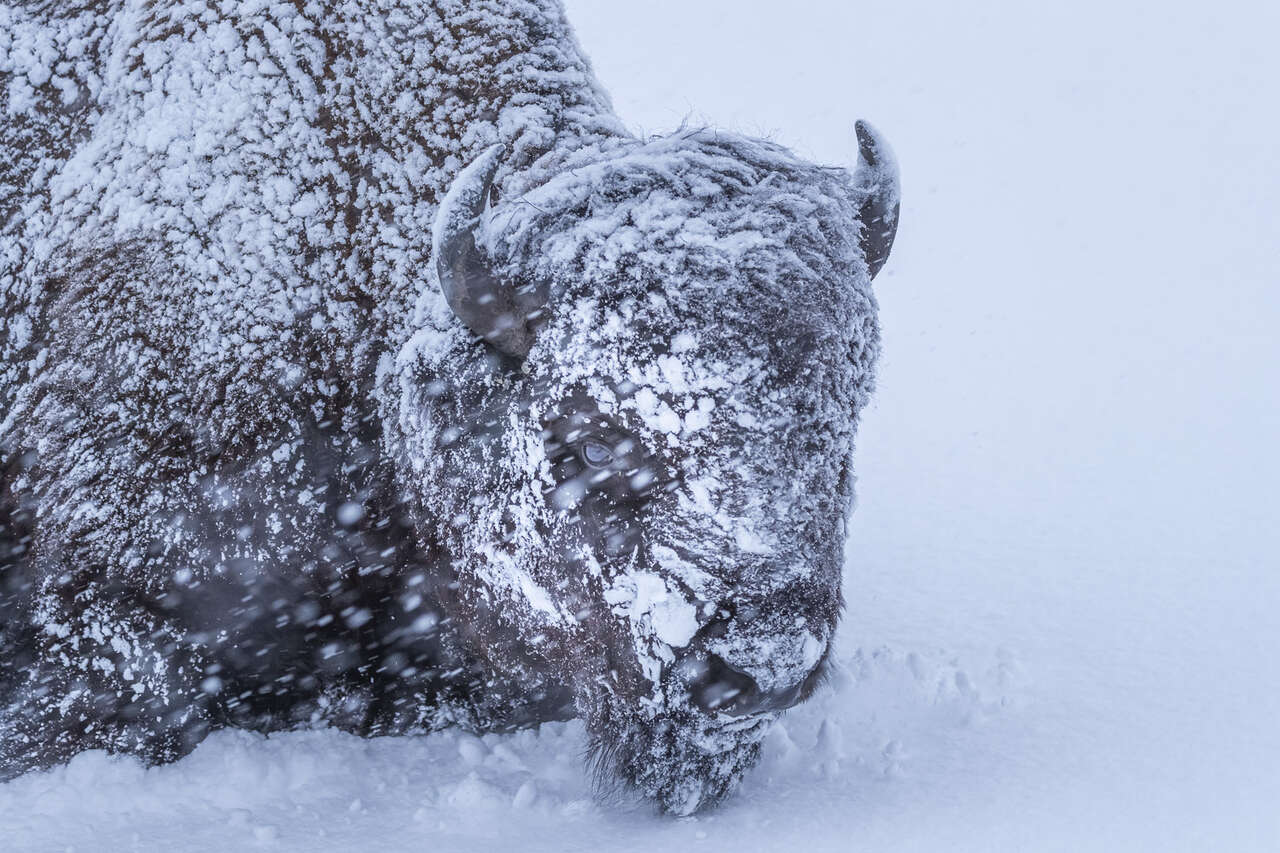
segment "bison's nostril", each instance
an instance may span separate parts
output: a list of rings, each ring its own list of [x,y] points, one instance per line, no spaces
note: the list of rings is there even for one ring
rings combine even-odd
[[[691,680],[689,687],[691,699],[698,708],[709,713],[726,713],[736,715],[749,713],[759,705],[760,691],[755,681],[747,674],[731,666],[718,656],[709,655],[698,669],[697,677]]]

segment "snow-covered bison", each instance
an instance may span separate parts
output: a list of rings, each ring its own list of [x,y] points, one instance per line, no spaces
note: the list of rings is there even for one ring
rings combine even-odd
[[[841,544],[852,500],[855,422],[871,391],[879,338],[870,281],[887,256],[897,220],[897,167],[875,132],[858,124],[858,169],[816,168],[771,143],[703,129],[638,140],[615,117],[555,0],[325,0],[271,3],[240,0],[7,0],[0,8],[0,597],[0,778],[100,747],[165,762],[187,753],[211,728],[237,726],[266,731],[325,724],[373,736],[453,725],[493,732],[578,716],[584,719],[599,767],[683,815],[719,800],[752,764],[769,723],[819,682],[840,609]]]

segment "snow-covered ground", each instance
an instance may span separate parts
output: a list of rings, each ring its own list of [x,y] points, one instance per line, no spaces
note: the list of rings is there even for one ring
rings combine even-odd
[[[715,814],[676,822],[626,800],[593,800],[576,723],[508,737],[437,736],[367,741],[325,731],[268,738],[221,732],[179,764],[153,769],[95,754],[0,787],[0,848],[6,851],[365,850],[1280,850],[1280,448],[1280,50],[1280,5],[1256,2],[872,3],[841,0],[568,0],[569,11],[622,115],[647,133],[702,121],[773,137],[820,161],[852,163],[854,117],[872,119],[895,145],[903,168],[904,206],[897,248],[878,284],[886,340],[879,395],[864,424],[859,454],[861,502],[849,544],[842,668],[830,689],[785,718],[741,792]]]

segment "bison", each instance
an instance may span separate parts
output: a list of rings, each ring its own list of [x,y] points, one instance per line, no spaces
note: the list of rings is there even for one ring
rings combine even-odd
[[[701,128],[637,139],[617,119],[555,0],[323,0],[275,3],[135,0],[11,1],[0,7],[0,508],[0,779],[98,748],[168,762],[220,726],[272,731],[324,724],[370,736],[460,727],[487,733],[582,717],[601,778],[625,781],[678,815],[716,804],[753,764],[769,724],[821,682],[838,616],[844,527],[852,507],[855,424],[871,393],[879,338],[871,280],[887,258],[898,218],[897,166],[881,137],[859,122],[857,170],[812,166],[771,142]]]

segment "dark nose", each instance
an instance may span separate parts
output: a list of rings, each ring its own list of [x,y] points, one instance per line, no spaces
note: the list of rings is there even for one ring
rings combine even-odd
[[[723,713],[733,716],[740,716],[763,711],[780,711],[792,707],[803,697],[813,676],[801,683],[783,690],[768,692],[763,691],[751,676],[729,664],[717,655],[707,654],[683,660],[678,664],[687,682],[690,696],[694,705],[704,712],[715,714]]]
[[[694,675],[689,684],[690,695],[695,706],[708,713],[726,713],[736,716],[750,713],[759,707],[761,695],[759,687],[751,676],[731,666],[717,655],[712,654],[699,659],[690,667]]]

